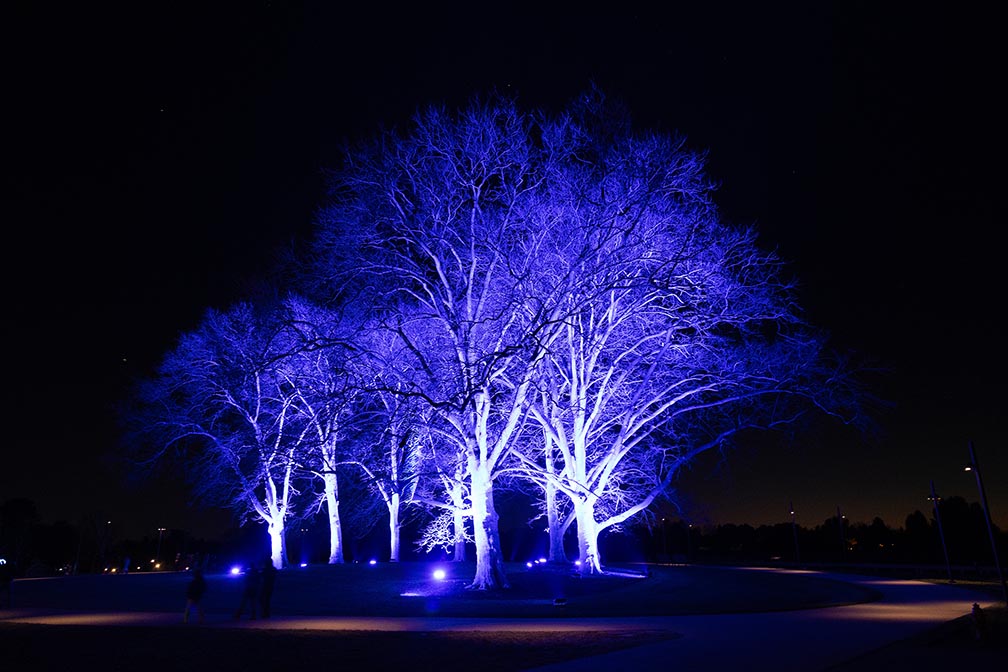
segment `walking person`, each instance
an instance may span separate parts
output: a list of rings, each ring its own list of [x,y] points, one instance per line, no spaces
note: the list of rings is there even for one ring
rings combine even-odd
[[[259,598],[260,578],[260,573],[254,564],[250,564],[245,571],[243,589],[241,600],[234,616],[235,620],[240,619],[247,605],[249,611],[251,620],[256,620],[257,602]]]
[[[12,606],[11,594],[14,577],[14,570],[12,561],[7,561],[4,557],[0,556],[0,609],[10,609]]]
[[[195,610],[199,624],[204,622],[204,611],[202,599],[206,591],[207,586],[201,567],[194,567],[192,578],[187,586],[186,595],[186,604],[183,617],[183,623],[188,623],[190,618],[190,614]]]
[[[271,558],[267,556],[263,565],[259,595],[261,618],[269,618],[270,614],[270,604],[276,577],[278,572],[276,568],[273,564]]]

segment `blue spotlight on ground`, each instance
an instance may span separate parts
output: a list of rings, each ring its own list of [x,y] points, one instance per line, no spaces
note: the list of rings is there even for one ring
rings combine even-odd
[[[444,580],[446,576],[445,570],[441,569],[436,569],[433,573],[433,578],[436,580]]]
[[[369,564],[373,566],[377,564],[377,561],[374,559],[373,559],[369,561]]]

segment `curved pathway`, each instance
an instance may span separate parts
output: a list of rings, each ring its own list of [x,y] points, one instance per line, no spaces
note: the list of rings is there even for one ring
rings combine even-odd
[[[664,642],[598,656],[589,659],[535,668],[537,672],[587,672],[591,670],[653,670],[659,661],[668,669],[692,671],[738,670],[742,671],[809,672],[839,669],[849,662],[852,671],[912,669],[916,672],[931,670],[978,669],[958,658],[961,652],[924,651],[921,655],[914,655],[915,663],[911,668],[907,654],[880,657],[877,661],[855,659],[924,633],[970,613],[974,602],[985,608],[997,604],[988,594],[951,585],[840,574],[816,573],[822,577],[863,586],[877,591],[882,597],[874,602],[814,609],[763,613],[685,616],[662,618],[664,626],[679,633],[681,637]],[[996,652],[980,652],[980,658],[994,660]]]
[[[678,636],[666,641],[538,668],[536,672],[575,672],[664,669],[711,671],[720,670],[810,672],[844,668],[842,664],[892,644],[923,634],[969,613],[975,601],[985,608],[997,604],[988,594],[953,585],[817,572],[811,574],[875,590],[882,597],[874,602],[802,610],[733,614],[603,618],[535,619],[423,617],[364,617],[288,616],[256,621],[235,621],[224,615],[207,615],[206,627],[257,629],[423,631],[491,630],[496,631],[665,630]],[[57,625],[180,626],[178,613],[142,612],[85,613],[48,610],[0,610],[0,621]],[[930,651],[914,667],[915,672],[933,669],[965,669],[969,662],[936,660]],[[850,665],[850,670],[889,669],[903,666],[897,661],[876,668],[865,662]],[[767,569],[771,572],[802,571]]]

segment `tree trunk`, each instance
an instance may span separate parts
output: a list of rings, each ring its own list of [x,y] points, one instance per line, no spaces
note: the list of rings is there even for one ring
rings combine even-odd
[[[463,480],[465,475],[462,469],[458,468],[455,475],[456,479],[450,490],[450,495],[454,506],[453,517],[454,544],[453,549],[453,562],[464,562],[466,558],[465,516],[463,512],[465,508]]]
[[[268,531],[271,544],[271,561],[274,567],[283,567],[284,561],[284,546],[283,542],[284,530],[283,520],[275,519],[269,522],[268,527]],[[258,566],[260,560],[255,560],[253,565]]]
[[[461,510],[461,505],[454,510],[453,517],[453,528],[455,539],[453,550],[453,562],[464,562],[466,558],[465,523],[465,517]]]
[[[546,507],[549,542],[549,551],[548,558],[550,562],[563,563],[567,560],[563,542],[564,531],[559,520],[559,508],[557,504],[558,490],[552,479],[556,474],[556,449],[550,433],[544,429],[545,456],[545,470],[548,477],[545,484],[544,493]]]
[[[602,573],[601,565],[598,548],[598,532],[594,514],[594,506],[587,502],[581,502],[575,501],[580,569],[582,575]]]
[[[400,529],[399,514],[400,496],[398,492],[393,492],[388,506],[389,510],[390,546],[390,562],[398,562],[400,559]]]
[[[549,562],[565,563],[567,559],[563,542],[563,532],[562,523],[559,519],[557,500],[558,493],[556,488],[552,483],[548,482],[545,489],[549,543],[549,553],[548,558]]]
[[[476,550],[476,572],[472,583],[467,588],[479,590],[489,590],[508,587],[499,537],[498,520],[493,501],[492,485],[485,465],[472,466],[470,471],[474,534]]]
[[[325,473],[324,478],[324,486],[329,518],[330,542],[330,551],[328,564],[342,564],[344,560],[340,518],[338,506],[338,486],[336,473]]]

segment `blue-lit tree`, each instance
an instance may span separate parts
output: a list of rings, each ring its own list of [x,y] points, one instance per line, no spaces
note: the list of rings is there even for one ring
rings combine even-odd
[[[297,391],[280,365],[287,359],[289,340],[279,337],[284,326],[272,311],[259,311],[245,302],[223,312],[210,310],[197,330],[182,335],[176,347],[164,357],[154,377],[144,382],[139,392],[143,409],[134,418],[141,430],[134,437],[137,451],[144,452],[142,464],[149,464],[175,456],[181,461],[197,496],[216,503],[229,504],[243,520],[254,520],[267,524],[273,565],[279,568],[286,563],[284,536],[286,523],[294,514],[300,490],[297,481],[300,455],[311,443],[311,428],[296,411]]]
[[[631,133],[628,119],[599,96],[589,96],[572,108],[572,115],[543,130],[544,137],[570,148],[569,161],[555,164],[544,212],[565,234],[551,253],[564,268],[563,259],[576,260],[578,281],[568,295],[563,329],[539,363],[535,394],[530,395],[530,412],[543,434],[526,433],[517,454],[525,477],[543,486],[551,543],[550,558],[563,559],[562,536],[571,520],[561,513],[573,511],[582,572],[602,571],[597,535],[646,513],[657,497],[669,496],[677,471],[707,449],[726,447],[737,433],[787,426],[815,410],[849,423],[858,416],[851,378],[824,348],[824,336],[806,324],[798,308],[793,285],[783,277],[781,260],[759,248],[754,230],[725,225],[718,217],[701,155],[687,150],[680,139],[663,135]],[[547,295],[556,289],[552,279],[542,287]],[[569,502],[555,502],[556,492],[565,494]]]
[[[356,321],[345,317],[344,313],[324,308],[297,296],[287,298],[278,314],[283,327],[276,336],[282,352],[275,365],[293,401],[293,412],[309,430],[296,456],[299,470],[311,473],[323,486],[317,503],[325,507],[330,539],[328,564],[338,564],[344,562],[342,524],[339,503],[339,479],[337,467],[347,458],[356,404],[361,397],[353,370],[353,353],[352,340]]]
[[[409,135],[390,134],[347,153],[344,165],[332,175],[331,202],[321,211],[314,248],[315,278],[330,296],[371,295],[378,316],[373,325],[400,339],[412,378],[405,393],[423,401],[430,408],[429,432],[452,448],[441,452],[460,455],[467,485],[476,551],[476,572],[471,588],[484,589],[507,585],[492,489],[527,409],[527,394],[556,320],[551,304],[534,305],[524,285],[534,280],[540,237],[554,235],[527,214],[539,201],[552,150],[537,145],[532,119],[504,100],[485,105],[475,104],[457,116],[433,109],[418,117]]]
[[[380,331],[399,342],[402,370],[412,372],[398,392],[428,406],[426,431],[464,480],[478,563],[471,588],[505,587],[493,486],[515,476],[540,485],[554,559],[563,559],[562,534],[573,521],[583,572],[601,571],[597,535],[646,513],[655,499],[668,494],[678,470],[701,452],[724,445],[741,432],[792,423],[814,408],[849,422],[854,405],[848,375],[828,358],[821,335],[804,323],[792,287],[775,255],[762,251],[752,229],[732,227],[719,220],[702,157],[677,138],[633,131],[629,118],[593,90],[556,116],[520,113],[513,101],[493,96],[454,115],[434,108],[416,117],[405,135],[392,133],[347,152],[342,168],[332,173],[331,200],[320,212],[311,267],[313,288],[331,300],[366,298],[375,315],[368,328]]]
[[[450,437],[443,437],[436,431],[425,444],[422,454],[421,476],[415,496],[416,503],[427,508],[432,518],[422,530],[416,544],[419,549],[429,552],[438,547],[451,553],[453,562],[463,562],[467,559],[466,546],[475,541],[471,529],[472,515],[466,471],[467,463],[464,447],[460,446]]]
[[[426,445],[429,440],[426,421],[422,414],[424,407],[416,398],[406,394],[411,377],[403,374],[401,342],[388,332],[378,329],[360,330],[355,339],[355,347],[362,355],[355,360],[359,389],[356,398],[354,422],[355,430],[345,463],[362,472],[370,488],[382,501],[388,514],[390,562],[400,561],[402,525],[406,522],[410,506],[414,504]]]

